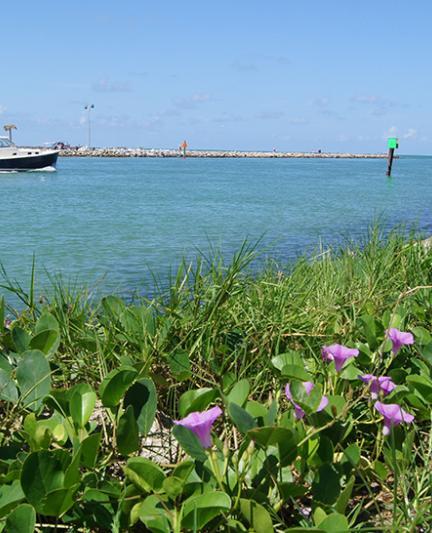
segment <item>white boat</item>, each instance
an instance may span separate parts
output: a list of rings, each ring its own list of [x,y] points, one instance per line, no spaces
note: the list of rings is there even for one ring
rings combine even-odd
[[[33,147],[34,148],[18,147],[6,137],[0,137],[0,171],[25,171],[42,169],[48,167],[55,168],[59,151],[50,149]]]

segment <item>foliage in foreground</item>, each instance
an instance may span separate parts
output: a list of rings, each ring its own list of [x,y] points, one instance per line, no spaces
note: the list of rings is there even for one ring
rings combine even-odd
[[[337,254],[328,253],[312,261],[300,260],[286,274],[271,268],[253,278],[243,272],[254,253],[244,248],[226,268],[221,262],[182,268],[168,293],[151,301],[128,304],[111,295],[96,305],[58,284],[51,300],[37,305],[33,285],[28,293],[7,281],[4,287],[22,299],[26,307],[18,313],[0,304],[0,404],[3,422],[0,437],[0,523],[5,532],[51,531],[57,526],[62,531],[257,531],[426,531],[431,529],[432,464],[431,406],[432,402],[432,252],[394,236],[383,242],[375,234],[362,249],[350,247]],[[414,345],[405,341],[399,351],[391,337],[396,328],[413,334]],[[214,422],[210,443],[203,439],[195,425],[207,410],[206,431]],[[399,406],[392,424],[381,416],[390,404]],[[333,346],[338,344],[351,347],[349,353]]]

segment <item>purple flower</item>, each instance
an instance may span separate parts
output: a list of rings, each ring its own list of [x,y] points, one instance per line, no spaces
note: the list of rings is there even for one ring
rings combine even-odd
[[[384,395],[389,394],[396,386],[390,377],[386,376],[377,377],[370,374],[366,374],[358,377],[359,379],[366,383],[368,383],[370,386],[371,395],[372,399],[377,399],[380,392],[382,391]]]
[[[338,344],[334,344],[329,346],[323,346],[321,351],[323,360],[326,361],[334,361],[336,370],[339,372],[342,368],[346,360],[353,357],[357,357],[359,354],[359,350],[346,347],[342,345]]]
[[[392,345],[392,351],[396,356],[403,345],[410,345],[414,344],[414,338],[412,334],[408,332],[403,332],[395,328],[390,328],[387,332],[387,338],[391,339]]]
[[[209,448],[212,446],[211,433],[212,426],[215,421],[222,413],[221,407],[216,406],[206,411],[200,412],[193,412],[184,418],[173,423],[184,426],[193,432],[198,438],[204,448]]]
[[[302,419],[305,415],[304,411],[299,405],[295,403],[290,390],[290,386],[288,383],[285,388],[285,393],[288,400],[293,404],[295,411],[295,417],[298,419]],[[322,411],[329,404],[327,396],[322,396],[321,400],[316,412]],[[311,382],[302,382],[304,387],[307,395],[309,396],[315,385]]]
[[[389,435],[391,428],[402,423],[412,423],[414,419],[414,416],[406,412],[402,409],[400,405],[396,404],[384,404],[378,401],[375,404],[375,408],[384,418],[384,422],[383,435]]]

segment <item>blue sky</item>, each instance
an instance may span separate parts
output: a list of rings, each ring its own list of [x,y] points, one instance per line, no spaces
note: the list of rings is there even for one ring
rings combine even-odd
[[[175,147],[186,137],[191,148],[218,148],[300,150],[380,151],[385,149],[387,136],[395,134],[400,138],[401,153],[432,154],[432,108],[430,102],[432,83],[430,25],[432,18],[432,1],[366,0],[359,2],[348,0],[266,0],[151,2],[144,0],[42,1],[1,2],[2,45],[0,49],[2,80],[0,91],[0,123],[14,122],[19,127],[14,139],[21,144],[62,140],[84,145],[87,139],[84,104],[94,103],[92,143],[99,146],[109,145],[159,147]]]

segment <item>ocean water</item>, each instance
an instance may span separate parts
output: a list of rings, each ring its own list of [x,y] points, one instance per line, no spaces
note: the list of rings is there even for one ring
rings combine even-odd
[[[414,225],[426,234],[432,233],[432,157],[402,157],[394,162],[394,177],[386,178],[386,160],[262,159],[76,159],[59,158],[57,172],[0,174],[0,260],[10,277],[28,286],[33,253],[36,257],[38,288],[43,289],[47,284],[47,274],[61,274],[65,280],[97,286],[101,292],[149,293],[153,284],[152,274],[166,281],[170,271],[175,269],[183,257],[193,259],[199,251],[208,251],[211,244],[229,257],[247,237],[251,243],[262,237],[261,247],[282,264],[302,253],[310,253],[321,241],[324,245],[364,237],[373,221],[379,219],[383,227],[387,229],[399,224]]]

